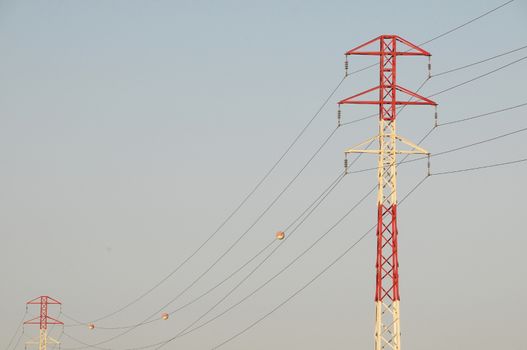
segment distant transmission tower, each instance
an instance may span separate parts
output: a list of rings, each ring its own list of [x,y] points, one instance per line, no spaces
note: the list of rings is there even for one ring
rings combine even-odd
[[[48,325],[56,324],[63,325],[62,322],[49,316],[48,315],[48,305],[55,304],[61,305],[60,302],[48,296],[40,296],[26,303],[26,305],[40,305],[40,315],[30,320],[24,322],[24,324],[38,324],[40,327],[39,340],[38,342],[34,341],[27,342],[26,345],[39,345],[39,350],[46,350],[48,344],[54,344],[58,345],[59,341],[48,336]]]
[[[376,307],[375,326],[375,350],[388,349],[401,350],[400,330],[399,291],[399,279],[397,213],[397,184],[396,180],[397,170],[396,154],[423,154],[430,155],[427,151],[406,139],[396,134],[396,126],[397,106],[414,105],[438,105],[426,98],[397,85],[396,81],[397,63],[397,56],[432,56],[428,52],[396,35],[383,35],[348,51],[345,55],[374,55],[380,57],[379,74],[380,80],[378,86],[340,101],[338,105],[349,104],[371,104],[379,106],[379,133],[374,137],[344,152],[347,153],[368,153],[379,154],[378,163],[378,202],[377,225],[376,287],[375,298]],[[378,150],[368,150],[367,146],[377,140],[379,145]],[[410,150],[398,150],[396,146],[397,141],[407,145]],[[366,95],[373,93],[378,90],[378,99],[369,99]],[[398,100],[397,92],[407,96],[407,100]],[[380,48],[366,49],[378,42]],[[397,47],[402,46],[403,50]]]

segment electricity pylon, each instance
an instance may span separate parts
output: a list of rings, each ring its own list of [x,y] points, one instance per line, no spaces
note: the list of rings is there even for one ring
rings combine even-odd
[[[396,84],[397,56],[431,56],[430,53],[396,35],[382,35],[346,52],[346,57],[350,55],[372,55],[379,56],[379,85],[375,87],[340,101],[338,105],[349,104],[371,104],[379,106],[379,134],[364,142],[344,152],[347,153],[367,153],[378,154],[378,191],[377,232],[376,281],[375,301],[376,305],[375,324],[375,350],[387,349],[396,350],[401,350],[400,329],[400,310],[398,246],[397,213],[397,154],[423,154],[430,155],[427,151],[396,133],[396,126],[397,106],[416,105],[438,105],[432,101]],[[368,150],[366,145],[378,141],[379,148],[375,150]],[[397,145],[397,140],[409,147],[409,150],[398,150]],[[378,90],[378,99],[368,99],[366,95],[373,93]],[[408,96],[408,100],[398,100],[398,93]],[[367,49],[376,43],[380,44],[378,48]],[[398,48],[398,44],[404,47],[404,51]]]
[[[46,350],[48,344],[53,344],[58,345],[59,341],[49,336],[47,331],[48,325],[53,324],[63,325],[63,322],[49,316],[48,315],[48,305],[52,304],[56,304],[61,305],[60,302],[48,296],[40,296],[26,303],[26,306],[35,304],[40,305],[40,315],[30,320],[24,322],[24,324],[38,324],[40,327],[39,340],[38,342],[34,341],[27,342],[26,345],[39,345],[39,350]]]

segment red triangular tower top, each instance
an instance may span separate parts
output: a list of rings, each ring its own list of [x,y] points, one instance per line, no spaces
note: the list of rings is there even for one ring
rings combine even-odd
[[[400,51],[395,50],[395,55],[400,56],[432,56],[429,52],[420,48],[416,45],[396,35],[382,35],[356,47],[346,52],[345,55],[381,55],[385,53],[377,49],[377,51],[373,50],[366,50],[368,46],[376,42],[388,39],[395,39],[395,42],[403,44],[407,49]],[[399,45],[396,46],[399,47]]]

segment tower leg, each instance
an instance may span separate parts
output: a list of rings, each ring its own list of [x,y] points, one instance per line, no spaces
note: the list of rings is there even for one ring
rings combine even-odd
[[[46,350],[47,348],[47,329],[40,329],[39,346],[39,350]]]

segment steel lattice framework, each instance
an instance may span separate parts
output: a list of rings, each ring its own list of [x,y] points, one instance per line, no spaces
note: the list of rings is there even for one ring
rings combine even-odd
[[[38,324],[40,329],[39,338],[39,342],[33,341],[27,342],[26,345],[39,345],[39,350],[47,350],[47,343],[55,344],[59,344],[58,340],[49,337],[47,331],[48,325],[52,324],[59,325],[63,325],[62,322],[52,317],[48,316],[48,305],[55,304],[60,305],[62,303],[48,296],[41,296],[27,302],[26,305],[40,305],[40,315],[30,320],[24,322],[24,324]]]
[[[346,151],[346,153],[369,153],[378,154],[378,201],[377,224],[376,286],[375,297],[376,308],[375,327],[375,350],[388,349],[401,350],[400,332],[398,239],[397,220],[397,154],[429,154],[427,151],[397,134],[396,129],[397,106],[412,105],[438,105],[434,102],[398,85],[396,81],[397,65],[397,56],[431,56],[430,53],[396,35],[382,35],[348,51],[345,55],[372,55],[379,56],[379,85],[375,87],[340,101],[338,105],[349,104],[371,104],[379,106],[379,133],[374,137]],[[365,146],[377,140],[380,147],[376,150],[367,150]],[[409,150],[397,150],[397,140],[409,146]],[[367,99],[367,95],[373,93],[378,90],[378,99]],[[398,92],[410,98],[404,100],[398,100]],[[368,50],[378,42],[378,49]],[[401,46],[405,49],[401,50],[397,46]]]

